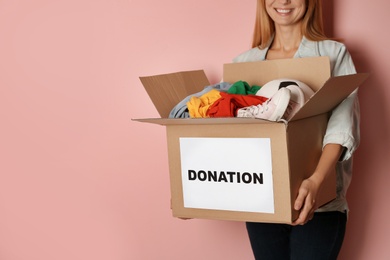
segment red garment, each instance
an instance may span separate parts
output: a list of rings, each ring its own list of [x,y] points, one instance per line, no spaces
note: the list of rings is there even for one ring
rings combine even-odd
[[[231,94],[223,92],[221,92],[221,97],[212,104],[207,111],[207,115],[210,117],[235,117],[237,110],[241,108],[246,107],[253,105],[257,105],[261,104],[267,100],[268,98],[262,96],[250,95]]]

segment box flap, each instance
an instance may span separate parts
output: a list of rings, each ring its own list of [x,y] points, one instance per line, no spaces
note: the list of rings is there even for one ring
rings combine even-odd
[[[305,104],[294,116],[290,121],[296,120],[304,118],[311,116],[318,115],[330,111],[334,108],[340,103],[357,88],[366,80],[369,74],[367,73],[358,73],[360,74],[355,74],[330,78],[321,89],[318,90]]]
[[[157,124],[165,126],[170,125],[209,125],[232,124],[275,124],[275,122],[264,120],[248,118],[241,118],[227,117],[225,118],[183,118],[178,119],[172,118],[159,118],[137,119],[131,119],[134,121],[149,123]],[[282,122],[279,123],[282,124]]]
[[[162,118],[167,118],[170,112],[178,103],[191,94],[197,93],[210,84],[203,70],[196,70],[194,71],[186,71],[152,76],[140,77],[142,83],[158,112]]]
[[[240,80],[243,80],[247,82],[251,85],[259,85],[261,86],[270,81],[275,79],[288,78],[299,80],[305,83],[315,91],[321,88],[326,81],[331,76],[330,69],[330,62],[328,57],[309,57],[307,58],[271,60],[240,63],[234,63],[224,64],[223,80],[227,82],[233,83]]]

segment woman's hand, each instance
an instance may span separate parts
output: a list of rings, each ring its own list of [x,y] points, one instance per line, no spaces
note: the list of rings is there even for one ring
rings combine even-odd
[[[313,176],[309,178],[304,180],[301,185],[299,189],[298,195],[295,201],[294,205],[294,209],[301,212],[298,217],[292,224],[293,226],[306,224],[307,222],[313,218],[314,212],[318,207],[316,203],[317,199],[317,195],[320,188],[320,184]]]

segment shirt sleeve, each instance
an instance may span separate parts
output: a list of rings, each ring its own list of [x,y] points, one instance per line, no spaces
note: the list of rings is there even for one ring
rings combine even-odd
[[[360,111],[358,97],[358,91],[357,89],[352,93],[332,111],[324,138],[323,142],[323,146],[330,143],[339,144],[343,146],[345,150],[340,159],[340,161],[348,160],[352,155],[359,145],[360,141]],[[329,53],[333,53],[333,57],[330,55],[333,65],[332,76],[337,76],[355,74],[356,70],[351,57],[344,44],[334,44],[329,48]]]

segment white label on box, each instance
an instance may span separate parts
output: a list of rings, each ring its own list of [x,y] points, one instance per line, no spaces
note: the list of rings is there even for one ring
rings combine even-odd
[[[193,208],[223,210],[264,213],[274,213],[274,201],[272,167],[271,144],[270,138],[180,138],[180,146],[184,207],[189,208]]]

